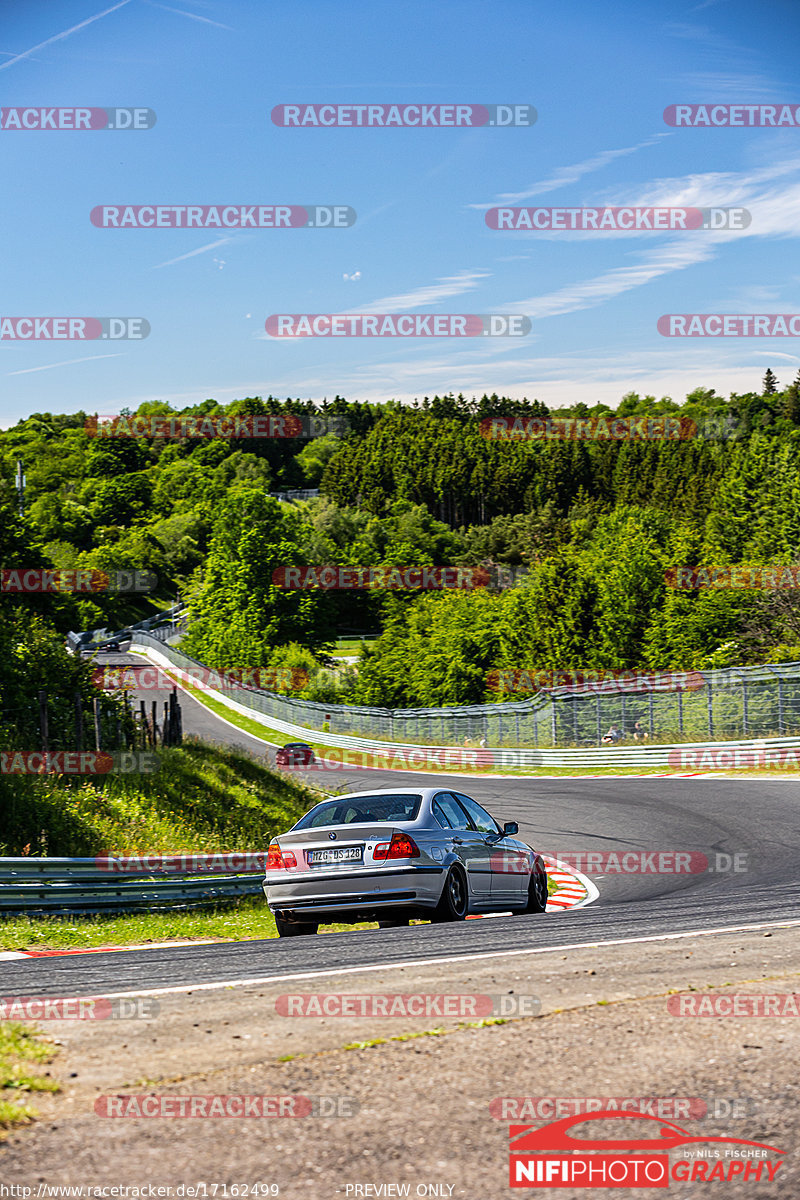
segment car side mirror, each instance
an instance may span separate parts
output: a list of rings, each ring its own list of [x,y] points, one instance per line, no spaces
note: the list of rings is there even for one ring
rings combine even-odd
[[[503,836],[515,836],[519,831],[519,826],[517,822],[512,821],[510,822],[505,822],[503,829]]]

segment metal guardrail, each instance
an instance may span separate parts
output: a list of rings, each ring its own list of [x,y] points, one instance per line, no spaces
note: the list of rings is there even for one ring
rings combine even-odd
[[[641,676],[654,682],[649,690],[628,683],[604,684],[601,689],[559,686],[541,691],[531,699],[487,704],[392,710],[374,707],[331,704],[285,696],[250,687],[226,687],[226,696],[244,705],[257,720],[257,712],[269,718],[266,723],[279,730],[283,724],[324,734],[326,743],[334,746],[327,731],[359,738],[380,739],[393,744],[456,746],[484,741],[488,745],[506,747],[600,746],[604,732],[615,723],[629,736],[637,719],[652,743],[657,736],[676,743],[800,736],[800,662],[692,672],[685,689],[668,686],[669,676]],[[162,650],[171,663],[185,671],[209,669],[171,645]],[[161,645],[145,631],[135,634],[131,645],[162,649]]]
[[[105,912],[148,911],[188,909],[262,894],[263,871],[243,874],[185,873],[164,870],[126,871],[123,877],[99,866],[94,858],[0,858],[0,915],[85,915]]]
[[[709,750],[718,756],[728,750],[800,750],[800,736],[752,740],[688,742],[650,745],[574,748],[537,748],[490,746],[484,748],[425,745],[415,743],[387,742],[320,731],[262,713],[250,699],[252,695],[256,701],[266,693],[239,687],[229,691],[218,691],[195,681],[195,685],[235,711],[294,740],[312,741],[331,748],[356,751],[373,760],[362,764],[354,760],[347,765],[384,765],[379,760],[383,755],[391,767],[393,754],[407,766],[414,765],[413,756],[419,756],[419,767],[440,762],[444,766],[495,766],[500,774],[503,769],[516,766],[528,769],[547,767],[597,768],[630,766],[647,767],[674,767],[674,755]],[[186,658],[169,647],[147,645],[142,638],[138,644],[152,660],[169,670],[180,680],[183,668],[177,666],[173,658]],[[401,761],[396,764],[397,769],[403,769]]]

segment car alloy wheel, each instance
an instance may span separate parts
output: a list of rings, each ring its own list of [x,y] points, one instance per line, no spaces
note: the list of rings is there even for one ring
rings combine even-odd
[[[466,916],[468,908],[468,898],[466,878],[460,868],[454,867],[450,869],[446,879],[441,898],[432,917],[432,922],[446,922],[463,920]]]
[[[538,856],[535,861],[529,884],[528,903],[525,911],[529,913],[545,913],[548,896],[548,880],[542,859]]]

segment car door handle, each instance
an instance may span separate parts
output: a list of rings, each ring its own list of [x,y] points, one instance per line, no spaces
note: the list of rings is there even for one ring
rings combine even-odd
[[[453,837],[452,841],[454,845],[462,845],[463,843],[463,839],[457,837]]]

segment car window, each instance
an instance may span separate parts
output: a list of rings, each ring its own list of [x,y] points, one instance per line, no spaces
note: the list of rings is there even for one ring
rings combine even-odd
[[[442,828],[452,828],[453,826],[439,803],[438,797],[432,804],[432,812],[434,817]]]
[[[456,798],[466,810],[475,826],[480,832],[491,833],[501,832],[500,828],[494,818],[474,800],[464,794],[456,794]]]
[[[437,804],[446,818],[447,824],[451,829],[468,830],[470,826],[469,821],[464,811],[458,804],[452,794],[444,792],[436,795],[434,799],[434,816]]]
[[[411,821],[417,818],[422,796],[415,794],[397,794],[398,795],[362,796],[324,802],[313,809],[298,821],[293,829],[316,828],[345,824]]]

